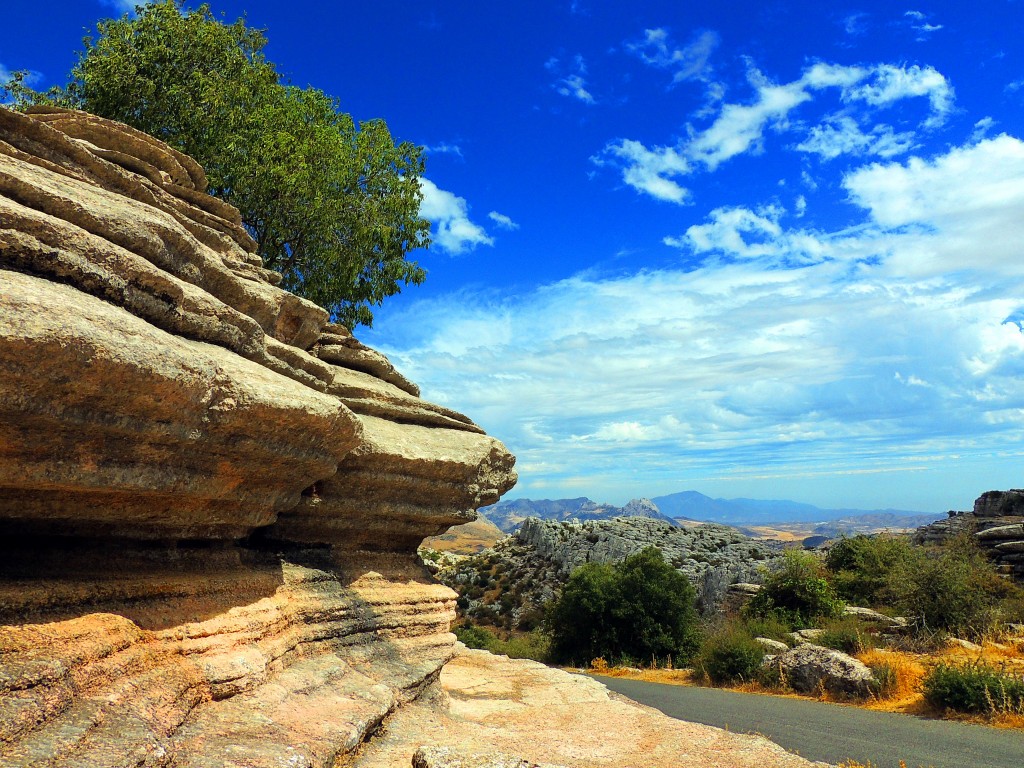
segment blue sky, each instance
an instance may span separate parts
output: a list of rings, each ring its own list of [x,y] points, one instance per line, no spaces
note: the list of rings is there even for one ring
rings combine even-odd
[[[588,496],[612,503],[688,489],[725,497],[789,498],[821,505],[935,511],[968,507],[979,492],[1024,485],[1024,8],[1019,0],[923,2],[569,2],[232,2],[213,2],[214,11],[267,30],[268,56],[291,81],[334,94],[357,119],[384,117],[396,136],[428,147],[423,214],[435,221],[435,245],[418,257],[430,273],[424,286],[409,289],[379,310],[374,328],[358,333],[421,385],[425,396],[464,411],[518,454],[521,481],[510,497]],[[123,11],[114,0],[45,1],[5,8],[0,34],[0,70],[32,69],[39,86],[62,80],[97,18]]]

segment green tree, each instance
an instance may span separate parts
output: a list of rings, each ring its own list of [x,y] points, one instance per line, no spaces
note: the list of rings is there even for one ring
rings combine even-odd
[[[826,578],[823,564],[811,553],[795,550],[786,550],[782,568],[767,577],[760,591],[750,600],[745,609],[746,615],[761,618],[774,617],[786,622],[797,628],[811,627],[819,619],[832,618],[841,614],[843,605]]]
[[[902,563],[910,562],[914,557],[913,548],[907,537],[898,537],[886,535],[870,536],[860,534],[852,537],[840,539],[830,549],[825,558],[825,565],[832,575],[832,582],[839,596],[860,605],[875,605],[886,602],[891,571]]]
[[[266,266],[283,273],[285,287],[326,307],[335,318],[351,326],[372,323],[372,307],[401,290],[402,284],[420,284],[427,273],[415,262],[406,258],[410,251],[429,245],[429,223],[418,215],[422,197],[418,180],[423,171],[421,148],[408,143],[395,144],[382,119],[355,124],[335,100],[316,89],[286,85],[262,53],[267,41],[261,31],[247,27],[242,18],[228,25],[215,19],[207,5],[186,12],[180,0],[166,0],[138,8],[138,16],[100,21],[96,39],[88,39],[65,87],[37,94],[17,76],[6,89],[19,107],[41,102],[73,107],[126,123],[155,136],[195,158],[206,169],[211,193],[237,206]]]
[[[686,577],[665,562],[659,550],[650,547],[627,558],[617,565],[588,563],[575,570],[571,575],[559,599],[553,604],[547,620],[547,628],[552,637],[551,655],[558,661],[588,662],[599,657],[611,660],[626,658],[642,660],[689,659],[698,647],[695,590]]]

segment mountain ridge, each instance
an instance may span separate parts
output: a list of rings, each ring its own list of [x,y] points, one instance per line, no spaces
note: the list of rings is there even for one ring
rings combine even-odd
[[[633,517],[647,517],[673,522],[711,522],[736,526],[763,525],[781,523],[828,523],[838,521],[848,522],[850,518],[873,518],[876,524],[910,527],[926,524],[938,518],[936,514],[890,508],[866,510],[851,508],[823,508],[807,503],[779,499],[713,498],[693,490],[649,498],[634,499],[622,507],[596,502],[586,497],[567,499],[513,499],[483,508],[479,511],[504,532],[513,532],[528,516],[547,520],[599,520],[622,516]]]

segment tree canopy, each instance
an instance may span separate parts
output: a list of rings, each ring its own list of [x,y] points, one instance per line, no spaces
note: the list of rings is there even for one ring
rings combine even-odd
[[[694,588],[684,575],[665,562],[659,550],[650,546],[615,565],[591,563],[581,566],[572,573],[558,601],[553,604],[547,623],[552,637],[552,654],[556,660],[588,663],[598,657],[608,660],[631,658],[636,660],[665,659],[685,660],[695,652],[698,644]]]
[[[17,104],[52,103],[77,108],[130,125],[151,134],[195,158],[206,170],[211,193],[237,206],[266,266],[283,273],[285,287],[327,308],[335,318],[351,326],[373,323],[372,307],[400,291],[403,284],[422,284],[426,271],[406,255],[429,244],[429,222],[418,216],[422,196],[418,180],[423,172],[422,148],[405,142],[396,145],[383,119],[357,123],[340,109],[338,102],[319,90],[286,84],[262,52],[268,41],[261,31],[247,27],[243,18],[229,24],[216,20],[207,4],[186,12],[180,0],[168,0],[138,7],[136,16],[100,21],[96,39],[87,38],[67,85],[41,94],[26,87],[18,76],[6,88]]]

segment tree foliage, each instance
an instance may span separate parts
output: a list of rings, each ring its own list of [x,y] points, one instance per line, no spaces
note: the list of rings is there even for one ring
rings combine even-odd
[[[767,577],[761,589],[744,608],[748,616],[777,618],[790,624],[796,628],[805,628],[813,626],[817,620],[836,617],[841,614],[843,605],[825,577],[824,566],[813,554],[797,550],[789,550],[784,553],[783,567]]]
[[[547,627],[552,637],[552,656],[559,661],[585,663],[597,658],[617,660],[628,658],[639,660],[684,660],[692,656],[698,645],[694,588],[685,576],[665,562],[659,550],[650,546],[615,565],[588,563],[575,570],[571,575],[559,599],[552,607],[547,620]]]
[[[836,541],[826,555],[825,564],[832,575],[832,582],[840,597],[861,606],[869,606],[886,603],[889,596],[889,586],[892,571],[905,563],[912,561],[914,557],[913,547],[907,538],[886,535],[870,536],[862,534]]]
[[[139,7],[137,16],[100,21],[96,39],[87,39],[67,86],[40,94],[25,86],[24,77],[16,77],[6,88],[17,104],[48,103],[78,108],[126,123],[155,136],[195,158],[206,169],[211,192],[238,207],[267,267],[282,272],[287,288],[320,304],[347,325],[372,324],[372,307],[401,290],[401,284],[420,284],[426,271],[405,257],[411,250],[429,245],[429,223],[418,216],[421,194],[418,179],[424,171],[420,148],[408,143],[395,144],[383,120],[355,123],[336,101],[319,90],[287,85],[262,53],[267,41],[261,31],[247,27],[243,18],[227,25],[215,19],[207,5],[186,12],[180,0],[166,0]]]

